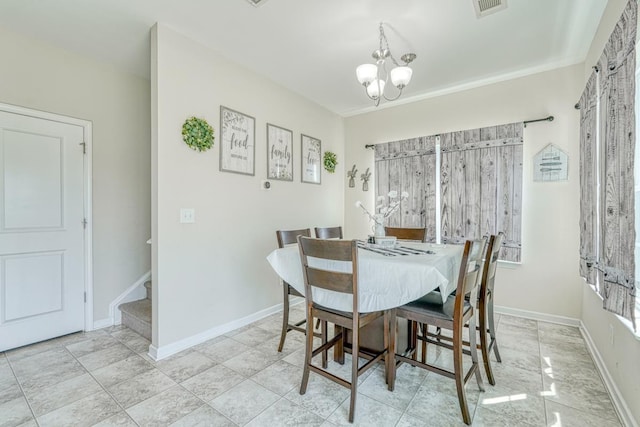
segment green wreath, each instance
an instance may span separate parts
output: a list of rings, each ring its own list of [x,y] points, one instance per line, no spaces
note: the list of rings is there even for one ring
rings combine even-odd
[[[205,151],[211,148],[214,143],[214,129],[210,126],[206,120],[194,117],[189,117],[182,126],[182,134],[184,142],[191,148],[198,151]]]
[[[330,173],[334,173],[335,171],[336,165],[338,164],[337,159],[337,155],[334,153],[329,151],[325,151],[324,153],[323,160],[324,167],[326,171]]]

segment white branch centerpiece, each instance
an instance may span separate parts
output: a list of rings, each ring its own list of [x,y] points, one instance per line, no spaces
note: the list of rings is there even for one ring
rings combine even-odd
[[[357,201],[355,205],[363,210],[364,212],[374,223],[372,229],[375,237],[381,237],[385,236],[385,230],[384,226],[385,220],[395,212],[400,206],[402,201],[408,198],[408,192],[402,192],[398,198],[398,191],[393,190],[386,195],[389,199],[389,204],[385,206],[386,196],[378,196],[376,200],[375,214],[371,214],[364,206],[361,201]]]

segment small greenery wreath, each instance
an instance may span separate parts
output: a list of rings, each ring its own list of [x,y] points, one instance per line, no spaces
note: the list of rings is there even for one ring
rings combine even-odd
[[[326,171],[330,173],[334,173],[335,171],[336,165],[338,164],[337,159],[337,157],[335,153],[329,151],[325,151],[324,153],[323,160],[324,167]]]
[[[198,151],[205,151],[211,148],[214,143],[214,129],[210,126],[206,120],[194,117],[189,117],[182,126],[182,134],[184,142],[191,148]]]

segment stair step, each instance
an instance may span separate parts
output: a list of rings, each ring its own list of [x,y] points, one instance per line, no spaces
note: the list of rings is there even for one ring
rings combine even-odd
[[[137,301],[121,304],[119,308],[122,314],[122,324],[137,332],[141,335],[150,340],[151,338],[151,327],[152,307],[151,300],[147,299],[143,299]]]

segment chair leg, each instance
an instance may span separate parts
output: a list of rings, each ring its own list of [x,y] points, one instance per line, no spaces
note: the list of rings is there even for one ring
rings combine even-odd
[[[489,345],[487,334],[487,322],[486,301],[485,303],[481,303],[478,311],[479,325],[479,333],[480,345],[484,366],[488,381],[491,385],[495,385],[495,381],[490,362]],[[471,328],[469,328],[469,334],[475,335]]]
[[[497,340],[494,338],[492,338],[493,348],[494,353],[496,357],[497,362],[501,363],[501,357],[498,349]]]
[[[421,343],[422,345],[422,352],[421,361],[422,363],[426,363],[427,344],[426,340],[423,339]],[[426,338],[428,330],[428,325],[423,323],[421,325],[423,338]]]
[[[488,327],[491,340],[491,344],[493,347],[497,362],[501,363],[501,359],[498,348],[496,337],[496,331],[494,318],[494,314],[493,299],[491,298],[488,302],[487,307]]]
[[[334,336],[339,336],[337,335],[342,334],[342,338],[334,345],[334,361],[342,365],[344,364],[344,344],[346,340],[346,330],[340,326],[334,324]]]
[[[417,322],[413,321],[408,321],[410,322],[409,335],[409,345],[412,352],[411,358],[414,360],[417,360],[417,338],[418,330],[419,326]]]
[[[313,333],[312,310],[308,304],[307,306],[307,319],[310,319],[306,323],[305,358],[305,362],[303,370],[303,374],[300,391],[301,395],[306,393],[310,371],[309,367],[312,361],[313,345],[313,341],[314,337]]]
[[[474,369],[475,374],[479,390],[481,391],[485,391],[483,382],[478,361],[476,333],[476,328],[475,315],[471,317],[469,324],[469,348],[471,356],[472,362],[472,369]]]
[[[395,357],[396,335],[397,324],[396,317],[395,309],[390,310],[389,321],[390,326],[389,335],[389,348],[387,356],[388,363],[387,364],[387,383],[389,392],[394,390],[395,376],[396,364]]]
[[[390,352],[390,344],[389,337],[390,333],[389,312],[387,309],[384,313],[383,320],[384,322],[383,343],[386,353],[384,357],[385,363],[385,381],[388,385],[389,381],[389,361],[393,357],[393,353]]]
[[[278,348],[278,352],[282,351],[288,330],[289,318],[289,299],[288,284],[283,283],[283,315],[281,335],[279,344]]]
[[[322,321],[320,322],[321,330],[321,340],[323,346],[327,341],[327,321]],[[322,367],[323,369],[327,369],[327,355],[328,351],[326,350],[322,352]],[[313,324],[313,322],[310,323]]]
[[[351,390],[349,416],[349,422],[353,424],[355,413],[356,399],[357,395],[358,375],[358,366],[359,344],[359,331],[357,326],[354,326],[352,333],[352,359],[351,382]]]
[[[455,376],[456,388],[463,419],[465,424],[470,425],[471,423],[471,419],[466,398],[463,365],[462,335],[460,330],[454,330],[453,345],[454,370]]]

